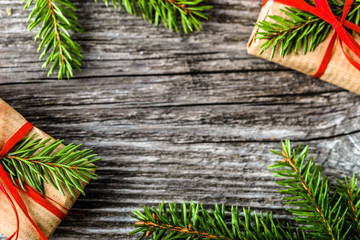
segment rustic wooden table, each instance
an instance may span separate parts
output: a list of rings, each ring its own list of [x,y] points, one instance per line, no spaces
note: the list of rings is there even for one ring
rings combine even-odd
[[[99,180],[91,182],[86,189],[87,196],[79,198],[73,209],[83,215],[69,214],[51,239],[138,239],[126,235],[133,229],[129,226],[133,221],[129,216],[131,210],[146,205],[154,205],[162,200],[173,202],[191,201],[204,202],[209,209],[215,202],[243,207],[250,206],[255,210],[272,210],[279,219],[287,219],[287,213],[281,202],[272,174],[266,168],[277,158],[268,151],[272,148],[280,149],[280,140],[290,139],[295,143],[310,144],[310,151],[324,167],[325,174],[341,177],[359,169],[360,137],[360,97],[342,89],[266,61],[247,55],[246,44],[261,5],[260,0],[209,0],[216,7],[210,11],[211,19],[203,24],[203,32],[186,35],[175,33],[160,27],[152,26],[141,19],[88,0],[77,3],[79,20],[85,29],[85,34],[73,36],[83,45],[84,60],[83,71],[68,81],[57,81],[54,76],[48,79],[38,60],[37,43],[33,42],[34,32],[28,32],[26,21],[29,11],[23,11],[19,1],[0,0],[0,96],[33,123],[53,136],[94,149],[103,159],[99,164]],[[6,8],[11,8],[11,16],[6,15]]]

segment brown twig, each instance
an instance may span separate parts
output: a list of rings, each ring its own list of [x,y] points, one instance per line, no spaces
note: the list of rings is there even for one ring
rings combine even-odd
[[[282,31],[279,29],[278,31],[280,32],[276,32],[272,34],[271,38],[269,38],[269,39],[277,37],[281,35],[284,35],[288,33],[296,30],[300,28],[314,23],[324,21],[321,19],[318,19],[304,23],[301,24],[290,29]]]
[[[59,168],[60,168],[64,167],[64,166],[55,165],[54,163],[48,162],[42,162],[35,160],[36,161],[32,161],[26,158],[22,158],[14,156],[6,156],[6,158],[13,159],[17,161],[26,161],[31,162],[37,164],[39,163],[47,165],[52,167]],[[69,168],[74,169],[72,170],[78,171],[78,168],[74,166],[66,166],[65,167]]]
[[[139,221],[134,224],[137,225],[144,225],[148,227],[148,228],[152,228],[155,227],[159,229],[164,229],[181,233],[193,234],[191,235],[199,237],[202,239],[214,239],[233,240],[231,239],[220,236],[215,236],[211,234],[204,232],[200,232],[193,229],[189,223],[188,228],[183,228],[178,226],[174,226],[167,224],[160,223],[158,217],[157,217],[154,212],[152,215],[155,220],[155,222],[147,221]],[[147,231],[146,233],[146,237],[151,236],[149,235],[153,232],[151,231]]]
[[[56,15],[54,11],[54,7],[52,1],[53,0],[48,0],[48,6],[50,10],[51,16],[53,20],[53,25],[55,29],[56,33],[56,38],[58,42],[58,47],[60,52],[61,58],[62,63],[65,63],[65,59],[64,54],[61,49],[61,44],[60,31],[57,25],[56,24],[57,18],[56,20]]]
[[[179,3],[175,0],[164,0],[170,3],[175,5],[176,6],[180,8],[186,13],[192,13],[192,10],[190,10],[185,7],[188,7],[184,4],[177,4]]]

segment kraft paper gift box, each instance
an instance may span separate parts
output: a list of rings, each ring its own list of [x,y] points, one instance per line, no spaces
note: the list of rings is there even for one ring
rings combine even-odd
[[[26,205],[30,215],[45,235],[45,236],[49,238],[60,224],[61,220],[34,201],[21,191],[18,191]],[[0,98],[0,149],[2,149],[6,141],[26,122],[25,118],[2,100]],[[8,200],[2,192],[0,192],[0,232],[8,237],[16,230],[16,218],[13,210]],[[45,195],[49,197],[68,209],[70,209],[76,201],[80,193],[77,189],[73,189],[75,196],[74,198],[65,187],[63,189],[65,193],[65,196],[62,194],[50,184],[44,183]],[[15,202],[19,214],[20,222],[19,240],[36,240],[40,238],[33,227]],[[29,137],[36,133],[36,138],[40,138],[44,140],[50,138],[50,136],[34,126],[24,137]],[[58,151],[65,146],[61,145],[54,151]],[[81,182],[82,187],[84,188],[86,184],[85,182]],[[67,210],[61,210],[66,214]]]
[[[305,56],[300,49],[296,55],[292,52],[284,57],[285,58],[280,57],[279,48],[277,51],[273,59],[270,59],[271,53],[271,48],[268,49],[260,55],[261,50],[260,46],[264,43],[264,40],[255,39],[256,33],[262,30],[255,26],[247,46],[248,53],[279,64],[303,73],[309,75],[313,75],[318,68],[322,60],[327,47],[331,39],[332,31],[330,33],[324,41],[311,52],[307,52]],[[338,86],[358,94],[360,94],[360,71],[355,68],[347,59],[342,51],[338,40],[336,40],[335,46],[328,66],[324,74],[320,78],[320,79]],[[258,21],[264,20],[271,21],[267,16],[277,15],[285,17],[287,16],[279,10],[289,6],[278,3],[269,0],[262,8],[259,16]],[[360,38],[356,34],[352,36],[359,42]],[[346,52],[355,59],[356,59],[349,50]]]

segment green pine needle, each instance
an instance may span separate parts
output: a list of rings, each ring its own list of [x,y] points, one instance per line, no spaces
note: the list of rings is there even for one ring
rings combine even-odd
[[[66,187],[72,196],[75,196],[73,189],[79,190],[84,196],[85,194],[81,185],[81,181],[88,183],[88,179],[96,179],[95,168],[97,167],[91,163],[100,160],[100,158],[94,158],[98,155],[92,153],[91,149],[77,150],[81,146],[70,144],[55,153],[55,151],[63,141],[48,139],[47,140],[35,139],[34,135],[18,143],[8,154],[1,159],[1,162],[7,171],[9,172],[14,184],[17,185],[15,180],[18,180],[21,187],[25,190],[24,185],[26,184],[32,187],[38,191],[44,194],[44,183],[50,183],[54,188],[58,190],[64,195],[63,187]]]
[[[208,211],[201,205],[191,202],[189,206],[184,203],[180,206],[170,203],[167,209],[163,201],[158,208],[152,208],[144,207],[144,211],[134,210],[132,217],[138,220],[134,225],[135,229],[130,235],[140,233],[140,240],[152,234],[152,240],[184,239],[189,240],[214,239],[220,240],[291,239],[325,239],[342,240],[349,239],[360,240],[360,189],[355,174],[349,179],[345,179],[345,184],[338,180],[330,182],[327,177],[323,176],[321,167],[317,165],[312,157],[308,158],[308,147],[292,149],[289,140],[282,144],[282,152],[271,151],[282,158],[269,168],[273,170],[276,177],[282,178],[276,183],[283,188],[280,193],[284,194],[283,203],[289,206],[288,211],[292,214],[293,220],[298,222],[297,228],[282,224],[269,213],[263,214],[244,209],[241,214],[237,208],[231,207],[230,214],[226,213],[224,205],[220,208],[216,203],[214,210]]]

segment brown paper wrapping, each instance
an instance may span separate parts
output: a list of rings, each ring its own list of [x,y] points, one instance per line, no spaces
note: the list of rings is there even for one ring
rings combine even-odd
[[[247,47],[248,53],[279,64],[306,74],[311,76],[315,73],[319,66],[323,57],[331,37],[331,33],[324,42],[319,45],[313,52],[309,52],[304,56],[300,51],[301,47],[296,57],[293,52],[283,58],[280,57],[279,51],[275,54],[274,58],[270,60],[271,52],[270,48],[260,55],[261,50],[260,47],[265,40],[254,39],[257,32],[262,30],[257,27],[255,27],[252,33]],[[346,58],[341,49],[341,47],[337,41],[334,48],[330,62],[324,74],[320,79],[356,93],[360,95],[360,71],[353,67]],[[270,19],[266,16],[273,15],[287,16],[278,10],[285,8],[285,5],[271,1],[269,1],[262,8],[259,16],[258,21]],[[359,38],[354,37],[358,42]],[[347,53],[351,56],[351,53]]]
[[[45,235],[49,238],[60,224],[61,220],[20,191],[19,192],[26,205],[30,215]],[[25,118],[3,101],[0,98],[0,148],[1,150],[7,140],[26,122]],[[4,195],[0,192],[0,232],[9,237],[16,229],[16,218],[12,208],[9,202]],[[73,190],[76,197],[72,197],[70,193],[64,187],[65,196],[64,196],[50,184],[45,184],[45,194],[59,203],[66,208],[70,209],[77,199],[80,194],[79,190]],[[19,240],[35,240],[40,239],[32,225],[29,222],[21,210],[21,209],[17,207],[20,220],[20,227]],[[28,137],[36,133],[36,138],[47,139],[51,137],[39,129],[35,127],[24,137]],[[57,151],[64,147],[64,145],[60,145]],[[82,186],[85,187],[86,183],[82,182]],[[66,210],[63,211],[67,214]]]

